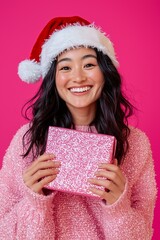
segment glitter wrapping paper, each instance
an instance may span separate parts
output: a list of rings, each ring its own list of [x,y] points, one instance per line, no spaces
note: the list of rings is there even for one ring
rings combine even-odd
[[[56,190],[89,196],[96,197],[100,197],[96,195],[89,191],[91,184],[87,182],[88,178],[93,178],[95,173],[98,169],[98,165],[101,163],[111,163],[115,152],[116,140],[114,136],[79,131],[70,129],[54,127],[49,127],[48,135],[48,139],[46,148],[46,152],[54,154],[57,160],[61,162],[60,172],[54,181],[50,183],[47,187],[51,189]]]
[[[126,183],[125,190],[117,201],[111,205],[106,205],[99,199],[58,191],[54,191],[51,195],[45,196],[34,193],[33,191],[24,184],[22,176],[24,170],[30,166],[33,161],[33,157],[30,153],[25,159],[21,155],[23,152],[22,139],[23,135],[27,132],[30,125],[26,124],[18,130],[4,156],[2,169],[0,171],[0,240],[92,240],[151,240],[153,232],[152,226],[154,210],[157,192],[154,167],[150,145],[148,138],[143,132],[136,128],[130,127],[131,133],[128,140],[130,148],[121,167],[122,172],[126,177]],[[91,131],[88,127],[81,126],[78,130],[87,131]],[[93,128],[92,131],[97,132]]]

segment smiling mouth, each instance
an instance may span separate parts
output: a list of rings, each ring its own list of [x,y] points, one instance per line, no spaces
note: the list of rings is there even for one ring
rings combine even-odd
[[[73,88],[68,89],[73,93],[80,93],[89,91],[91,88],[91,86],[88,86],[84,87],[77,87],[75,88],[76,87]]]

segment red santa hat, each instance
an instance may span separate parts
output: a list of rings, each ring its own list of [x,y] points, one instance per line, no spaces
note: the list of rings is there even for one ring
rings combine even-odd
[[[40,34],[31,52],[29,60],[25,60],[19,63],[18,70],[18,74],[22,81],[29,83],[33,83],[39,80],[41,77],[44,78],[48,72],[54,59],[61,53],[66,50],[68,50],[76,47],[81,46],[96,48],[100,51],[109,56],[113,63],[117,68],[118,62],[116,58],[112,42],[109,39],[102,31],[93,24],[91,24],[86,20],[82,18],[77,16],[71,17],[59,17],[55,18],[48,22],[48,23],[44,28]]]

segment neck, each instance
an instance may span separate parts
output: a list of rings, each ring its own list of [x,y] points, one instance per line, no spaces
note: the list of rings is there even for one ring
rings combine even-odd
[[[71,115],[72,113],[73,120],[75,125],[79,125],[83,126],[88,125],[92,122],[95,117],[95,109],[87,109],[79,108],[81,109],[77,109],[71,110],[70,108]]]

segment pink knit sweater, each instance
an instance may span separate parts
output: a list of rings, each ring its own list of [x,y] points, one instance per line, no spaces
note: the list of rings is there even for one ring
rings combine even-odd
[[[157,190],[156,188],[155,175],[150,146],[148,139],[144,133],[137,129],[131,128],[131,134],[129,138],[130,149],[121,168],[127,179],[127,183],[124,192],[117,202],[111,205],[105,205],[100,199],[80,196],[76,195],[59,192],[55,192],[48,196],[39,195],[33,192],[23,184],[22,173],[25,168],[31,164],[32,160],[31,155],[24,159],[19,155],[22,154],[22,137],[28,128],[28,125],[24,125],[17,133],[13,139],[5,155],[2,168],[0,172],[0,239],[3,240],[123,240],[150,240],[152,235],[152,222]],[[85,126],[80,129],[86,131]]]

